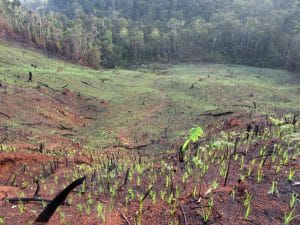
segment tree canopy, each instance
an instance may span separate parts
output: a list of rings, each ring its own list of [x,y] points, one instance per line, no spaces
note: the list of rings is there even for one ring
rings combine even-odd
[[[165,62],[198,61],[229,63],[278,68],[286,67],[295,70],[299,70],[300,66],[299,54],[300,50],[300,0],[158,0],[68,0],[28,1],[23,5],[17,0],[1,0],[0,17],[10,29],[22,36],[28,42],[32,42],[43,48],[65,56],[75,61],[94,67],[111,67],[152,62]]]

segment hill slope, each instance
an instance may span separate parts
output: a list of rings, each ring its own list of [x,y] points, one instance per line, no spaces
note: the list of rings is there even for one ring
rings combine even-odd
[[[34,179],[39,179],[41,185],[40,194],[43,199],[50,199],[67,184],[81,176],[88,176],[87,182],[82,188],[82,193],[78,190],[69,197],[70,206],[62,206],[51,219],[50,224],[89,224],[94,223],[123,224],[123,219],[117,208],[126,214],[131,223],[142,220],[144,224],[168,224],[172,221],[184,220],[182,211],[187,214],[190,224],[202,224],[210,199],[214,199],[214,208],[211,213],[210,222],[235,224],[238,217],[243,224],[255,222],[265,224],[269,221],[280,224],[283,220],[284,213],[297,212],[299,204],[290,210],[288,204],[291,193],[299,191],[297,186],[286,180],[289,174],[295,172],[292,180],[299,181],[299,142],[293,140],[298,125],[293,126],[293,115],[286,119],[287,126],[273,126],[266,118],[270,116],[281,117],[288,113],[300,114],[299,83],[299,74],[283,71],[230,65],[208,64],[157,65],[142,67],[138,70],[93,70],[56,59],[46,55],[5,42],[0,42],[0,201],[0,221],[4,220],[6,224],[21,224],[33,222],[44,206],[33,203],[19,203],[17,208],[3,201],[5,197],[32,196],[35,189]],[[187,131],[197,123],[204,128],[205,136],[185,152],[185,165],[178,162],[177,152],[187,136]],[[229,174],[227,187],[221,187],[224,181],[224,171],[230,157],[228,150],[233,151],[236,134],[242,139],[236,143],[239,153],[232,162],[231,169],[238,172]],[[248,192],[253,196],[250,217],[245,219],[243,204]],[[281,197],[266,194],[275,180]],[[147,192],[151,184],[153,188],[143,205],[140,200]],[[249,127],[259,127],[259,132],[251,131],[248,139],[245,131]],[[30,71],[32,75],[32,81],[28,81]],[[208,169],[201,178],[204,167]],[[237,179],[242,179],[243,183],[237,183]],[[197,203],[200,196],[205,197]],[[212,193],[204,196],[207,191]],[[267,157],[261,158],[265,153]]]
[[[209,116],[200,116],[210,110],[233,111],[238,114],[248,113],[252,111],[261,114],[279,112],[299,113],[299,75],[285,71],[209,64],[165,66],[167,70],[157,70],[154,75],[151,68],[138,71],[120,70],[105,70],[97,71],[64,62],[39,53],[2,43],[1,45],[0,78],[2,85],[1,96],[5,100],[1,102],[3,111],[10,119],[2,115],[2,119],[12,126],[21,130],[27,130],[28,126],[21,124],[36,124],[29,128],[38,132],[40,123],[48,124],[47,119],[54,123],[48,128],[55,134],[57,129],[51,130],[61,125],[74,128],[74,132],[64,135],[71,135],[71,139],[89,145],[94,142],[103,147],[116,142],[118,138],[118,130],[123,130],[124,127],[131,127],[139,121],[146,120],[143,125],[131,130],[131,136],[137,135],[136,139],[139,140],[144,130],[150,129],[147,140],[158,139],[167,127],[170,134],[192,126],[199,118],[202,123],[210,120]],[[29,72],[33,72],[33,82],[27,82]],[[181,121],[181,127],[177,127],[173,122],[177,120]],[[33,143],[42,141],[38,134]],[[157,75],[161,71],[166,71],[167,75]],[[257,109],[253,109],[253,102],[255,102]],[[82,136],[85,141],[75,138]],[[153,115],[160,111],[159,116]],[[71,117],[75,121],[69,121]]]

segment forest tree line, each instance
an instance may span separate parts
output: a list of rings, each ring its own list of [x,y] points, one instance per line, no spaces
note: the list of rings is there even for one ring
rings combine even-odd
[[[8,31],[19,35],[26,43],[34,43],[39,47],[59,54],[79,63],[96,68],[104,67],[109,68],[134,64],[157,62],[163,63],[182,62],[210,62],[240,64],[263,67],[278,68],[285,68],[300,71],[300,0],[154,0],[47,0],[29,0],[24,4],[18,0],[0,0],[0,26]]]

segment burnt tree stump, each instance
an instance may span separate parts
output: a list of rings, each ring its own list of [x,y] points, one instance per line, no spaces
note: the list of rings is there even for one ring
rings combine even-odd
[[[32,76],[33,76],[31,70],[29,73],[28,82],[32,82],[33,81]]]

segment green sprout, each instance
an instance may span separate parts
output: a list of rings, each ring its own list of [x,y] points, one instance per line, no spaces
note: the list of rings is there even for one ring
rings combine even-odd
[[[197,190],[196,184],[193,189],[193,190],[192,194],[194,198],[195,196],[196,198]]]
[[[22,201],[19,201],[18,208],[21,214],[24,214],[25,210],[25,206]]]
[[[129,188],[127,192],[128,192],[129,198],[129,200],[134,200],[135,198],[135,193],[133,189],[131,188]]]
[[[60,213],[59,211],[60,219],[61,224],[63,224],[63,223],[65,219],[65,215],[63,211],[61,211]]]
[[[247,190],[246,195],[246,197],[243,202],[243,204],[246,208],[246,213],[245,211],[244,218],[247,219],[248,219],[249,216],[251,211],[251,203],[252,197],[251,192],[250,194]]]
[[[160,193],[161,200],[164,201],[166,193],[164,190],[161,190]]]
[[[196,211],[201,215],[203,222],[206,224],[209,220],[211,216],[214,203],[214,201],[212,197],[210,198],[209,198],[207,207],[204,207],[201,212],[200,210]]]
[[[281,119],[277,119],[273,117],[269,117],[270,122],[274,125],[276,126],[280,126],[280,125],[284,124],[284,120],[283,119],[279,120]]]
[[[261,169],[258,169],[257,174],[257,182],[259,182],[259,184],[262,180],[263,176],[263,171],[262,173]]]
[[[273,180],[272,183],[272,185],[268,193],[268,194],[272,194],[276,193],[278,196],[279,192],[277,186],[277,181]]]
[[[278,174],[279,173],[281,169],[281,165],[277,165],[275,168],[275,174]]]
[[[295,206],[297,198],[297,195],[293,192],[291,195],[289,205],[290,208],[293,208]]]
[[[156,192],[152,190],[150,193],[150,197],[153,204],[155,205],[156,203]]]
[[[5,223],[5,219],[1,216],[0,217],[0,223],[1,225]]]
[[[215,179],[211,185],[212,189],[215,190],[218,188],[219,184],[217,181],[217,179]]]
[[[248,167],[247,174],[246,176],[249,177],[251,175],[252,171],[252,167]]]
[[[84,212],[83,211],[83,205],[79,203],[78,205],[77,203],[77,208],[80,213]]]
[[[248,219],[249,216],[251,211],[251,205],[250,204],[246,206],[246,211],[244,215],[244,218],[247,219]]]
[[[85,211],[87,215],[90,215],[91,213],[91,208],[89,204],[87,204],[86,208],[85,206]]]
[[[289,170],[288,178],[286,179],[290,182],[292,182],[294,178],[295,173],[295,169],[294,171],[291,167]]]
[[[231,192],[231,196],[233,201],[235,201],[236,192],[237,191],[233,188]]]
[[[103,206],[99,201],[96,207],[97,215],[99,219],[102,215],[103,210]]]
[[[295,214],[294,210],[292,210],[288,213],[285,212],[284,219],[284,224],[286,225],[290,224],[291,221],[295,218]]]

